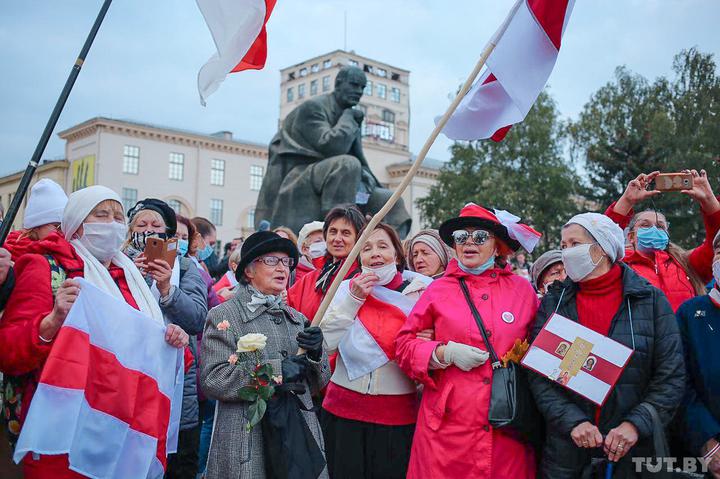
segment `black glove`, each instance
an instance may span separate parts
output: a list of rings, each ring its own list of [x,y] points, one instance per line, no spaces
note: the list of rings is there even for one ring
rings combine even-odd
[[[319,327],[308,327],[297,335],[297,340],[299,347],[307,351],[307,356],[312,360],[318,362],[322,357],[323,334],[322,331]]]
[[[307,389],[304,383],[284,383],[275,387],[276,393],[283,393],[287,392],[290,393],[294,393],[297,395],[301,395],[305,393]]]
[[[308,364],[307,359],[304,355],[300,356],[294,355],[286,358],[281,361],[281,370],[282,372],[283,384],[290,383],[299,383],[305,380],[307,375]]]

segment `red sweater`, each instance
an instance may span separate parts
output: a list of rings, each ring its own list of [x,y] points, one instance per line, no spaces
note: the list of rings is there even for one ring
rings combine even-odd
[[[611,323],[623,300],[622,268],[616,264],[607,273],[597,278],[579,283],[579,289],[576,299],[578,318],[580,324],[591,329],[596,332],[605,336],[609,334]]]

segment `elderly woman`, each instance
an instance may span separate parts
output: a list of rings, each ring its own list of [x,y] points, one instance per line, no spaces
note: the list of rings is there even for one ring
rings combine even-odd
[[[585,213],[573,217],[562,229],[562,258],[568,277],[561,287],[552,287],[542,300],[533,332],[533,339],[551,315],[557,313],[635,350],[630,360],[602,408],[550,380],[535,374],[530,375],[531,388],[539,409],[545,418],[547,433],[539,477],[555,479],[590,477],[593,459],[616,461],[614,478],[635,478],[635,466],[631,457],[653,457],[652,440],[653,423],[651,414],[641,403],[654,407],[663,423],[669,423],[682,399],[685,380],[681,339],[672,309],[665,296],[622,262],[624,251],[623,231],[607,217],[596,213]]]
[[[300,230],[297,244],[300,254],[298,265],[295,272],[296,276],[296,281],[299,281],[305,275],[322,267],[327,248],[323,235],[324,222],[320,221],[314,221],[304,225]]]
[[[557,281],[563,282],[567,276],[562,261],[562,255],[560,250],[554,249],[544,252],[533,264],[530,271],[532,283],[541,297],[546,294],[550,285]]]
[[[128,212],[129,224],[128,240],[124,252],[133,260],[145,277],[158,301],[167,323],[177,324],[190,335],[189,354],[194,358],[198,357],[197,342],[195,336],[202,331],[208,308],[206,286],[195,264],[187,258],[178,256],[172,267],[164,259],[156,259],[149,264],[144,254],[148,238],[159,238],[164,240],[175,237],[177,226],[176,213],[166,202],[149,197],[139,202]],[[183,401],[177,454],[169,456],[167,478],[194,478],[198,468],[198,445],[200,433],[196,365],[193,359],[184,379]]]
[[[488,415],[492,384],[492,370],[485,343],[463,292],[463,284],[468,288],[471,300],[480,313],[492,345],[499,357],[503,357],[517,342],[525,339],[534,320],[537,307],[537,297],[530,283],[505,269],[495,267],[496,257],[524,247],[532,251],[539,238],[539,233],[517,222],[517,218],[503,211],[492,212],[471,202],[461,210],[459,217],[445,221],[440,228],[440,236],[447,245],[454,247],[457,258],[450,261],[444,276],[434,281],[416,304],[396,339],[396,360],[410,378],[425,385],[414,437],[408,473],[409,478],[446,477],[490,477],[498,479],[529,479],[535,477],[535,459],[532,447],[505,430],[492,428],[488,421]],[[418,337],[418,333],[429,328],[434,329],[434,339]]]
[[[283,383],[299,381],[304,390],[298,396],[306,408],[312,408],[310,389],[315,391],[326,385],[330,375],[327,356],[322,349],[322,331],[317,327],[305,328],[307,318],[283,302],[281,297],[298,257],[297,249],[292,242],[268,231],[253,233],[242,246],[241,261],[236,271],[240,283],[237,294],[209,312],[204,331],[200,375],[202,388],[207,396],[218,401],[206,472],[208,478],[266,478],[265,452],[260,424],[248,430],[250,402],[243,400],[239,389],[252,383],[252,375],[258,363],[271,365],[275,374],[283,374]],[[238,339],[252,333],[266,337],[266,347],[252,353],[239,351]],[[302,414],[320,449],[325,450],[317,417],[312,411],[303,411]],[[287,377],[285,370],[297,364],[304,373],[295,378]],[[306,349],[307,355],[297,356],[298,348]],[[328,477],[325,471],[320,477]]]
[[[443,275],[452,256],[451,250],[444,244],[437,230],[427,229],[418,232],[415,236],[411,238],[408,244],[407,262],[410,270],[435,279]]]
[[[430,282],[431,278],[405,270],[405,260],[397,233],[389,225],[379,224],[362,247],[360,255],[362,273],[342,283],[320,325],[324,333],[326,349],[339,352],[334,373],[325,395],[322,420],[330,475],[339,478],[406,478],[417,411],[418,397],[415,384],[399,367],[395,361],[394,343],[398,332],[412,307]]]
[[[20,423],[26,415],[43,366],[53,346],[53,342],[79,293],[79,284],[71,278],[81,277],[113,296],[140,310],[157,322],[163,323],[162,311],[142,276],[131,260],[120,251],[127,232],[121,198],[114,191],[102,186],[92,186],[75,192],[69,198],[61,223],[62,233],[52,232],[45,239],[34,242],[15,265],[17,280],[0,324],[0,343],[13,346],[0,348],[0,372],[25,378],[19,389],[21,396]],[[82,476],[68,469],[68,455],[28,455],[23,460],[23,470],[25,478],[77,478]],[[165,341],[176,347],[185,347],[188,343],[188,336],[180,327],[170,324],[167,329]]]
[[[720,233],[713,240],[714,257],[712,267],[715,284],[708,295],[700,296],[687,301],[677,310],[677,317],[684,346],[686,371],[688,379],[681,417],[683,426],[683,438],[691,457],[705,456],[710,470],[714,478],[720,478],[720,251]]]
[[[640,202],[661,193],[660,191],[646,189],[659,173],[642,174],[630,182],[620,199],[609,207],[605,214],[623,228],[627,228],[627,238],[631,247],[626,251],[623,261],[637,273],[665,293],[674,311],[685,301],[697,295],[704,295],[706,291],[705,286],[712,278],[711,264],[713,255],[712,240],[720,229],[720,203],[713,193],[705,171],[689,170],[693,178],[692,189],[684,190],[681,193],[693,199],[700,207],[700,211],[705,227],[705,241],[689,252],[669,240],[669,223],[662,213],[649,209],[636,213],[633,208]]]

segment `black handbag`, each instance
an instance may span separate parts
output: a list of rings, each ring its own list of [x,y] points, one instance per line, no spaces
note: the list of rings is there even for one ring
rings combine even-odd
[[[466,282],[461,278],[459,282],[466,300],[479,329],[488,351],[492,367],[492,385],[488,421],[493,428],[507,428],[518,434],[537,449],[541,447],[544,436],[544,421],[537,408],[531,393],[526,375],[526,371],[514,362],[510,362],[504,367],[490,342],[481,317],[471,298]]]
[[[299,398],[288,389],[279,386],[279,390],[267,403],[267,410],[261,421],[266,478],[271,479],[316,479],[322,472],[326,465],[325,458],[304,417],[302,411],[313,411],[313,408],[305,408]]]

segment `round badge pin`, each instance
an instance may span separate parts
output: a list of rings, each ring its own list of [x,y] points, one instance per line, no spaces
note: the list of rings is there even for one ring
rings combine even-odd
[[[514,322],[515,318],[513,314],[513,313],[507,311],[502,313],[501,317],[503,321],[509,324]]]

